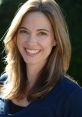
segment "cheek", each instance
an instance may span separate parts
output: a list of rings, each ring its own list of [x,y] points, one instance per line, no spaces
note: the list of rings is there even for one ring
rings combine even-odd
[[[49,40],[43,43],[43,44],[45,48],[51,48],[55,45],[53,44],[54,42]]]
[[[23,42],[21,40],[17,39],[17,47],[20,53],[21,53],[23,45]]]
[[[20,44],[25,42],[27,39],[26,35],[22,35],[18,34],[17,37],[18,44],[19,42]]]
[[[19,46],[23,46],[24,42],[25,44],[25,39],[23,38],[21,38],[17,37],[17,45]]]

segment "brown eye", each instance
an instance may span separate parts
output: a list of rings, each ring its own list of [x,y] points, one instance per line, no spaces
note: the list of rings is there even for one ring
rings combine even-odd
[[[39,35],[44,35],[44,36],[48,34],[44,32],[39,32]]]
[[[24,34],[28,34],[28,31],[21,29],[17,32]]]

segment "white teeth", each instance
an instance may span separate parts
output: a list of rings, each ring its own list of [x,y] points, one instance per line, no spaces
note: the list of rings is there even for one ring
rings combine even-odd
[[[26,49],[27,53],[34,54],[38,53],[40,50],[34,50]]]

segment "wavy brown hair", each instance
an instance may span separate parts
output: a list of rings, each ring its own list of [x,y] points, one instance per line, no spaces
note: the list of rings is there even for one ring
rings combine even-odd
[[[7,55],[6,58],[7,66],[6,64],[5,72],[7,73],[8,77],[8,83],[4,85],[2,89],[3,97],[6,99],[11,99],[15,98],[20,99],[24,97],[22,96],[27,96],[28,100],[33,100],[41,97],[47,94],[56,84],[61,77],[59,76],[66,74],[67,70],[68,70],[70,61],[71,53],[71,48],[68,31],[67,26],[65,21],[61,10],[58,4],[53,0],[29,0],[23,4],[19,9],[11,24],[4,40],[5,50]],[[22,58],[18,50],[17,45],[15,42],[17,32],[25,15],[27,15],[32,12],[36,12],[37,11],[41,12],[46,15],[50,22],[53,29],[54,35],[54,37],[57,42],[56,47],[53,47],[50,55],[47,62],[44,67],[40,73],[38,78],[36,82],[30,91],[27,94],[28,80],[28,79],[26,75],[26,67],[25,63]]]

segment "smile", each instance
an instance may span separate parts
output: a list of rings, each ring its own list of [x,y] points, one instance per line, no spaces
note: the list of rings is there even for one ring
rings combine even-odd
[[[32,49],[26,49],[26,52],[29,54],[34,54],[32,55],[37,54],[41,51],[36,49],[30,50]]]

